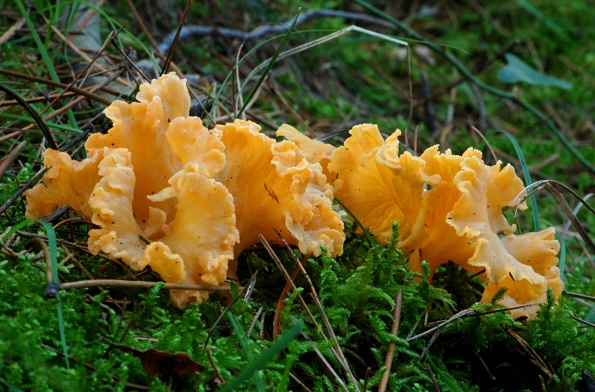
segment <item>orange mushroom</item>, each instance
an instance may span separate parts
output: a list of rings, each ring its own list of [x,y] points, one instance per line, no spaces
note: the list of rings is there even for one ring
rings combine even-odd
[[[399,247],[410,255],[410,264],[413,270],[420,272],[422,259],[429,262],[431,274],[442,264],[451,261],[473,273],[485,271],[481,276],[487,284],[482,300],[489,301],[501,286],[509,289],[502,303],[533,304],[543,302],[547,287],[553,287],[555,296],[559,296],[562,288],[558,275],[556,254],[559,248],[552,229],[515,236],[516,226],[509,223],[503,213],[503,208],[510,207],[524,187],[511,166],[501,167],[501,163],[491,166],[485,165],[478,150],[468,149],[461,157],[448,151],[440,155],[437,145],[428,149],[418,159],[407,152],[399,155],[397,139],[398,131],[384,141],[375,125],[361,125],[353,128],[349,140],[334,152],[329,167],[337,176],[335,183],[335,194],[356,218],[376,236],[381,244],[387,243],[393,221],[399,222]],[[526,205],[522,203],[517,208],[525,209]]]
[[[99,179],[98,172],[98,166],[105,153],[103,149],[99,150],[92,156],[82,161],[73,161],[67,153],[49,149],[44,152],[44,166],[48,168],[43,178],[43,182],[26,191],[25,195],[29,201],[26,208],[26,216],[37,218],[50,215],[55,209],[65,204],[69,204],[77,213],[87,217],[91,217],[91,209],[88,203],[88,199],[95,185]],[[30,200],[35,200],[34,204]]]
[[[334,184],[336,196],[356,219],[376,236],[380,244],[388,244],[388,240],[392,233],[392,225],[396,220],[399,225],[399,239],[403,240],[410,236],[420,210],[425,204],[424,187],[428,184],[437,184],[439,176],[428,176],[424,171],[425,161],[406,152],[399,155],[398,130],[384,142],[377,125],[364,124],[353,127],[350,132],[350,136],[342,147],[337,148],[333,154],[329,168],[337,177]]]
[[[211,286],[218,286],[225,280],[229,260],[233,258],[233,249],[238,240],[238,233],[235,227],[235,220],[233,199],[224,187],[208,176],[223,167],[223,147],[216,135],[208,131],[197,118],[179,118],[172,121],[167,134],[173,151],[179,156],[183,169],[170,178],[170,187],[148,198],[156,203],[170,199],[176,200],[176,210],[174,219],[166,220],[165,213],[157,208],[149,207],[150,212],[147,226],[160,229],[160,239],[147,245],[139,238],[142,233],[134,217],[133,201],[135,176],[130,163],[112,167],[100,168],[100,174],[105,176],[96,186],[90,201],[95,213],[92,221],[101,228],[90,232],[89,245],[92,252],[102,251],[122,260],[138,271],[148,265],[169,283],[184,283]],[[171,290],[172,301],[181,308],[189,301],[200,302],[209,295],[205,291]],[[189,150],[196,153],[207,152],[194,156],[185,154]],[[194,145],[185,144],[190,137]]]
[[[473,273],[478,272],[482,269],[468,264],[468,260],[474,254],[474,249],[465,238],[457,235],[456,231],[447,221],[447,216],[452,210],[462,194],[454,183],[455,176],[461,169],[461,163],[467,158],[481,156],[480,152],[469,148],[462,156],[453,154],[449,149],[444,153],[439,153],[437,145],[427,149],[420,158],[426,162],[425,171],[428,176],[439,176],[440,180],[431,186],[431,189],[424,190],[425,203],[420,210],[410,236],[399,243],[399,247],[406,252],[415,252],[409,262],[414,271],[421,272],[421,261],[424,260],[429,263],[431,275],[441,265],[449,261],[455,262]]]
[[[152,201],[146,197],[157,193],[167,186],[171,176],[180,170],[182,165],[169,145],[166,135],[170,122],[178,117],[185,117],[189,115],[190,102],[185,80],[180,79],[172,73],[163,76],[150,84],[146,83],[141,85],[137,98],[138,102],[128,103],[121,101],[114,102],[103,112],[114,124],[107,134],[96,133],[90,136],[85,144],[86,149],[91,156],[96,149],[111,148],[125,148],[131,152],[131,161],[135,170],[136,180],[134,194],[133,207],[138,224],[143,228],[148,220],[151,207],[164,211],[168,220],[172,220],[175,213],[175,200],[171,199],[159,202]]]
[[[544,303],[546,299],[547,288],[551,287],[556,298],[560,297],[563,287],[563,283],[560,278],[560,272],[557,266],[558,260],[556,256],[560,248],[559,242],[554,239],[555,229],[550,227],[539,232],[533,232],[516,236],[511,234],[501,239],[502,244],[508,254],[520,263],[529,267],[540,276],[537,282],[526,279],[520,279],[511,272],[498,283],[488,282],[482,297],[482,302],[489,302],[502,287],[507,289],[503,298],[499,303],[509,308],[518,308],[510,310],[513,317],[526,316],[530,318],[535,316],[539,304]]]
[[[226,157],[225,168],[215,176],[229,191],[233,195],[236,211],[237,227],[240,232],[240,241],[235,250],[236,256],[249,246],[259,242],[257,234],[262,234],[269,242],[279,242],[278,232],[290,244],[296,244],[302,253],[320,255],[320,245],[325,246],[329,255],[341,254],[344,240],[343,223],[339,215],[332,207],[333,191],[322,171],[320,164],[308,162],[295,144],[289,141],[278,142],[261,133],[259,125],[248,121],[237,120],[232,123],[218,126],[214,129],[221,131]]]
[[[276,132],[276,136],[282,136],[291,141],[294,142],[303,153],[307,160],[312,163],[320,163],[320,164],[329,184],[334,183],[334,175],[330,173],[328,166],[331,160],[332,155],[336,148],[329,144],[324,143],[318,140],[310,138],[288,124],[283,124]]]
[[[198,118],[189,117],[189,97],[184,80],[171,73],[141,87],[135,103],[114,102],[105,112],[114,123],[108,134],[93,134],[85,145],[89,157],[80,162],[72,160],[67,154],[49,150],[44,154],[44,163],[49,168],[42,183],[27,192],[27,216],[40,218],[66,203],[97,226],[89,232],[89,249],[95,254],[102,252],[122,260],[137,271],[149,266],[167,282],[217,286],[236,272],[235,260],[241,252],[258,241],[261,233],[269,242],[278,242],[280,234],[289,244],[297,245],[302,253],[319,255],[323,245],[329,255],[341,254],[345,237],[343,223],[332,202],[335,195],[362,225],[369,228],[381,244],[387,244],[395,221],[399,224],[399,246],[410,255],[411,268],[420,270],[422,260],[428,261],[432,274],[439,265],[451,260],[471,272],[486,271],[482,276],[487,284],[481,301],[490,301],[500,288],[506,287],[507,291],[501,303],[508,306],[525,305],[532,309],[514,314],[534,315],[535,304],[543,302],[549,286],[558,297],[562,289],[556,257],[559,247],[552,229],[515,236],[516,226],[508,223],[502,211],[511,204],[524,186],[511,167],[486,166],[479,151],[470,149],[460,156],[431,147],[419,157],[399,152],[398,130],[384,141],[376,125],[364,124],[353,127],[344,146],[337,148],[309,139],[290,126],[283,125],[277,133],[290,140],[278,142],[261,133],[257,123],[239,120],[208,130]],[[209,295],[206,291],[172,290],[172,301],[181,308],[191,301],[200,302]]]
[[[67,154],[49,150],[45,154],[46,167],[51,165],[41,184],[27,192],[28,216],[37,218],[48,214],[63,203],[69,205],[96,225],[89,233],[89,250],[95,254],[101,252],[120,259],[137,271],[149,266],[167,282],[216,286],[235,273],[234,267],[229,271],[229,264],[242,250],[256,242],[260,233],[273,242],[277,240],[276,230],[291,244],[296,244],[303,253],[319,255],[322,245],[333,255],[341,253],[344,239],[342,220],[332,207],[333,192],[319,164],[308,162],[294,143],[288,141],[279,143],[259,132],[260,128],[252,122],[239,121],[207,130],[199,118],[189,117],[189,97],[185,83],[174,74],[169,74],[140,87],[136,102],[129,104],[118,101],[106,108],[106,115],[114,122],[107,134],[93,134],[85,144],[89,157],[81,162],[73,161]],[[209,295],[207,291],[171,290],[172,301],[181,308],[191,301],[200,302]]]
[[[68,204],[98,226],[89,232],[89,248],[93,253],[104,252],[112,257],[121,259],[135,270],[140,270],[148,265],[168,283],[191,283],[210,286],[221,284],[226,277],[228,263],[233,257],[233,249],[238,240],[233,199],[224,186],[212,179],[216,171],[222,169],[225,159],[219,133],[208,131],[197,118],[189,118],[189,96],[184,82],[172,73],[148,84],[142,85],[137,98],[140,102],[127,103],[116,101],[105,110],[114,125],[106,135],[96,134],[89,138],[85,146],[90,157],[81,162],[74,161],[66,154],[48,150],[46,154],[46,165],[52,165],[41,183],[27,193],[29,217],[46,215],[59,205]],[[209,293],[201,291],[171,290],[172,301],[181,308],[189,301],[202,301]]]

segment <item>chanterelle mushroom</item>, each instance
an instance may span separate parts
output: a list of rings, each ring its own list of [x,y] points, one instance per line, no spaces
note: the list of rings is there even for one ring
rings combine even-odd
[[[247,121],[237,120],[233,123],[217,126],[215,129],[221,132],[226,154],[225,168],[215,176],[233,195],[236,209],[237,227],[240,232],[240,242],[236,249],[236,255],[249,246],[258,242],[258,234],[262,234],[269,241],[278,242],[280,233],[290,244],[296,244],[304,254],[320,255],[320,245],[325,246],[329,255],[341,254],[344,240],[343,223],[339,215],[332,207],[333,191],[326,179],[319,164],[309,162],[295,144],[288,141],[278,142],[260,132],[260,128],[257,124]]]
[[[89,232],[89,250],[95,254],[101,251],[124,262],[137,271],[149,266],[167,282],[219,286],[235,268],[228,265],[243,249],[258,241],[259,232],[272,241],[278,240],[277,232],[305,253],[318,255],[322,245],[333,255],[341,253],[344,239],[343,225],[339,215],[332,208],[333,192],[319,164],[309,163],[293,142],[278,142],[260,133],[256,124],[239,120],[210,130],[206,129],[199,118],[189,117],[189,97],[185,82],[171,73],[140,87],[136,103],[115,102],[106,109],[106,114],[114,123],[108,134],[93,134],[85,145],[89,157],[81,162],[74,161],[65,153],[48,150],[45,155],[46,166],[51,166],[41,183],[27,192],[27,216],[39,218],[65,203],[98,226]],[[172,301],[181,308],[191,301],[200,302],[209,295],[207,291],[171,290]]]
[[[554,229],[514,236],[517,226],[509,224],[502,210],[510,206],[524,187],[511,166],[501,167],[500,163],[490,166],[485,165],[478,150],[468,149],[462,156],[454,155],[450,151],[440,154],[437,146],[431,147],[418,158],[406,152],[399,154],[398,131],[384,141],[376,126],[365,124],[354,127],[344,146],[335,150],[328,168],[338,176],[334,183],[336,196],[358,220],[373,233],[381,244],[386,244],[391,233],[391,226],[396,220],[399,224],[399,247],[410,255],[410,264],[413,270],[420,271],[422,259],[428,262],[432,274],[440,264],[452,261],[473,273],[484,271],[481,277],[487,284],[482,300],[489,301],[501,286],[509,289],[501,304],[533,304],[543,302],[547,288],[552,287],[556,296],[560,294],[562,286],[556,266],[559,246],[554,239]],[[526,208],[524,203],[516,207]]]

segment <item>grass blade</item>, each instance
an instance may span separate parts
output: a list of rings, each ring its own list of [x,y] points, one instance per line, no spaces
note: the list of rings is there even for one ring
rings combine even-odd
[[[457,392],[464,392],[459,386],[455,380],[447,373],[443,371],[438,367],[436,365],[433,361],[429,355],[426,357],[427,361],[433,370],[440,378],[452,391]]]
[[[61,82],[57,74],[52,61],[42,41],[38,34],[33,22],[29,16],[29,12],[26,10],[22,0],[16,0],[17,5],[31,33],[31,35],[35,42],[42,58],[51,77],[55,82]],[[71,127],[77,128],[77,123],[72,110],[68,110],[67,114]]]
[[[304,326],[300,323],[295,325],[286,332],[281,335],[275,342],[256,359],[252,361],[233,379],[220,389],[220,392],[228,392],[232,391],[238,387],[266,363],[272,359],[276,354],[282,350],[302,332]]]
[[[520,193],[513,201],[513,205],[518,201],[523,200],[526,196],[534,193],[546,187],[554,197],[574,228],[585,242],[592,252],[595,252],[595,244],[566,201],[563,194],[556,187],[560,187],[571,193],[576,199],[592,213],[595,214],[595,209],[591,206],[573,190],[569,187],[557,181],[551,180],[540,180],[526,187]]]
[[[221,313],[211,328],[211,330],[207,336],[205,340],[204,347],[206,348],[211,337],[211,335],[219,324],[223,319],[226,313],[230,311],[230,310],[241,297],[248,288],[256,278],[258,271],[252,276],[250,281],[244,286],[238,294],[226,307]]]
[[[271,60],[268,64],[265,70],[254,87],[245,101],[242,107],[237,114],[238,117],[242,115],[243,112],[250,103],[252,99],[264,81],[271,69],[273,65],[281,53],[282,50],[292,33],[297,20],[299,15],[299,10],[295,17],[291,26],[287,32],[284,36],[279,46],[275,52]]]
[[[250,348],[248,340],[245,333],[243,329],[236,319],[232,313],[227,313],[228,317],[237,336],[240,344],[248,362],[250,364],[253,360],[252,352]],[[263,382],[261,373],[259,371],[255,371],[253,374],[256,387],[259,392],[265,391],[264,383]]]
[[[4,85],[0,84],[0,89],[5,93],[10,96],[18,102],[31,116],[40,128],[42,132],[46,138],[50,147],[55,150],[59,150],[53,138],[51,133],[43,120],[35,110],[24,100],[15,92],[11,90]]]
[[[4,242],[4,238],[8,238],[18,230],[31,224],[34,222],[39,223],[45,230],[47,234],[52,270],[52,283],[58,284],[57,257],[57,244],[55,231],[51,225],[44,221],[40,220],[26,219],[13,227],[2,239]],[[70,368],[69,364],[67,344],[66,345],[65,331],[61,306],[59,295],[56,297],[57,301],[57,312],[61,342],[67,368]]]
[[[167,56],[162,69],[160,75],[163,75],[168,72],[170,66],[172,62],[176,47],[182,28],[187,17],[191,2],[188,0],[187,2],[178,26],[175,37],[171,46],[168,51]]]
[[[14,386],[2,378],[0,376],[0,384],[4,385],[7,389],[7,391],[12,392],[21,392],[22,390]]]
[[[567,252],[566,243],[564,239],[565,238],[560,238],[560,246],[561,246],[560,250],[558,267],[560,272],[560,280],[565,283],[565,278],[566,256],[566,250]]]
[[[50,256],[52,267],[52,283],[58,286],[59,282],[57,264],[57,244],[55,232],[51,224],[41,220],[36,221],[44,228],[47,234]],[[64,324],[59,294],[56,295],[57,303],[56,302],[60,336],[63,352],[66,363],[66,367],[69,369],[68,349],[66,342]]]

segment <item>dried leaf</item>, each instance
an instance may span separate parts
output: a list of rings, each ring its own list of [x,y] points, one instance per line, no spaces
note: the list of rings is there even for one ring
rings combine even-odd
[[[141,359],[141,363],[148,376],[158,375],[161,380],[169,380],[173,372],[178,376],[183,376],[187,374],[192,374],[203,371],[207,368],[203,365],[194,361],[187,353],[171,353],[154,349],[140,350],[127,345],[114,343],[104,338],[101,339],[111,346],[130,353]]]

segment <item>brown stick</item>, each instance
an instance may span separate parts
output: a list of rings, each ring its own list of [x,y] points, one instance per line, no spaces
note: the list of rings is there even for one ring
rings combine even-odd
[[[387,354],[385,361],[385,365],[387,368],[380,382],[378,390],[380,392],[385,392],[388,382],[392,365],[396,345],[395,342],[390,342],[388,347]],[[395,336],[399,335],[398,334],[399,327],[400,323],[402,302],[402,290],[399,290],[397,294],[392,327],[390,332]]]
[[[124,280],[96,279],[98,280],[90,280],[65,283],[60,284],[60,289],[63,290],[75,288],[92,287],[96,287],[100,286],[105,287],[121,287],[144,288],[151,288],[162,282],[125,281],[127,280]],[[173,290],[198,290],[221,291],[230,291],[232,287],[220,286],[206,286],[187,284],[181,284],[165,283],[162,288]]]

